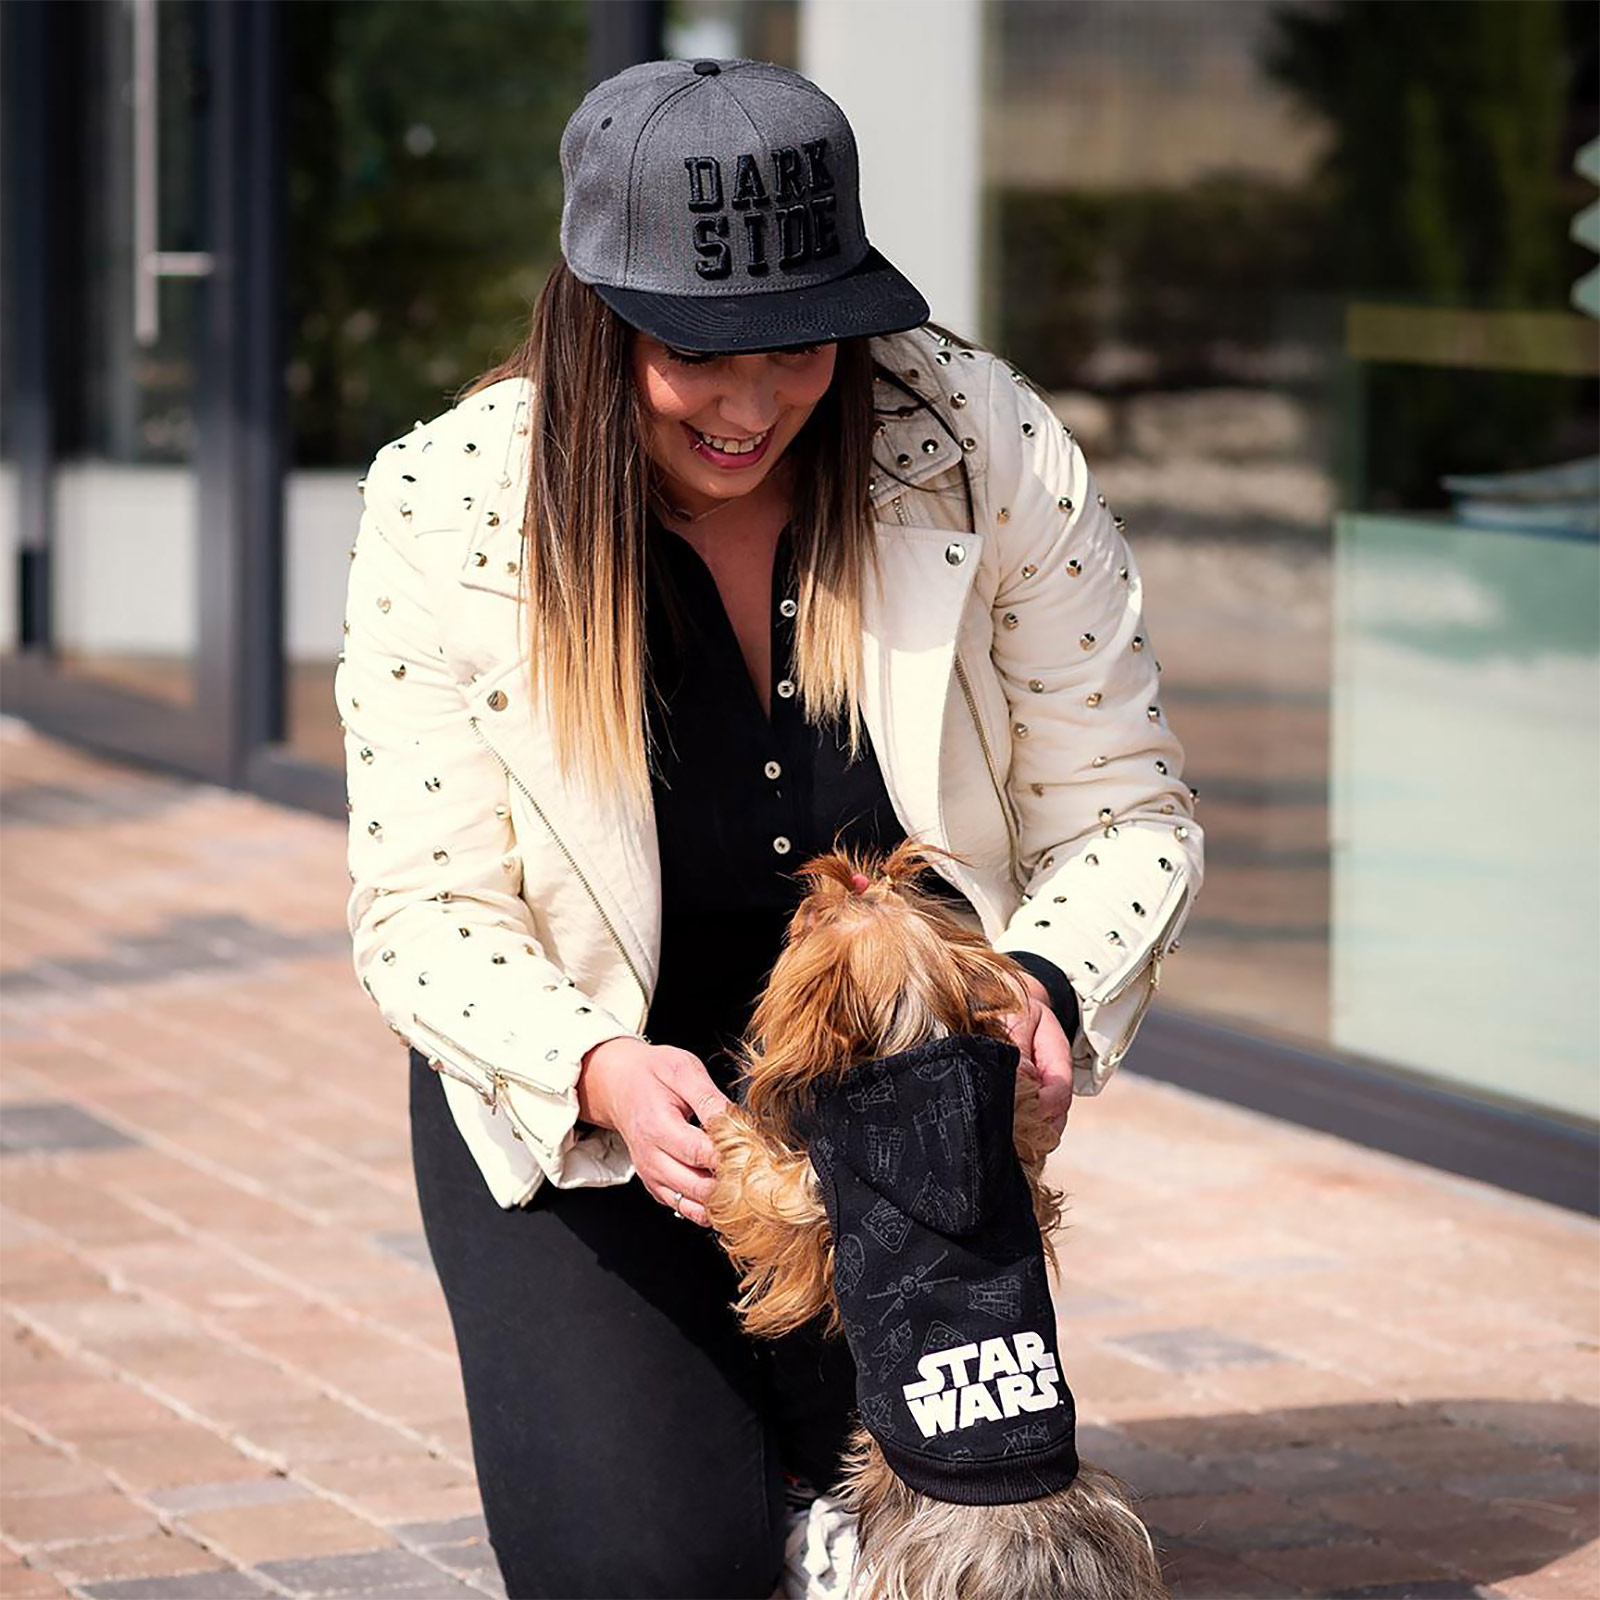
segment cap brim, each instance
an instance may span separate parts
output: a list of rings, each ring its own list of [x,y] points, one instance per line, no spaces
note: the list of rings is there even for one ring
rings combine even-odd
[[[928,321],[929,305],[915,287],[876,250],[870,248],[860,264],[849,273],[821,284],[744,294],[687,296],[650,293],[596,284],[595,291],[630,325],[669,346],[697,353],[736,353],[820,343],[903,331]]]

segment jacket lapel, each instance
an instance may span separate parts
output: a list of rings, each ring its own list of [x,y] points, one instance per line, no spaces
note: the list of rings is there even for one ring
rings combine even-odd
[[[946,704],[950,691],[959,619],[978,563],[979,543],[973,535],[941,528],[879,524],[877,579],[868,578],[863,597],[863,668],[861,711],[897,814],[908,834],[926,843],[947,846],[940,804],[940,769]]]

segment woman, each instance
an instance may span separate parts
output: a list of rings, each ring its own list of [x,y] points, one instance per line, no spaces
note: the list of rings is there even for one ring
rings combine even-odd
[[[827,1489],[850,1421],[852,1374],[842,1346],[809,1337],[757,1349],[742,1338],[728,1309],[734,1279],[702,1224],[714,1153],[702,1129],[731,1087],[726,1051],[745,1023],[797,894],[791,869],[832,842],[887,848],[908,834],[952,850],[948,889],[1030,973],[1030,1005],[1013,1030],[1060,1128],[1073,1090],[1096,1091],[1131,1042],[1200,878],[1200,842],[1143,632],[1134,563],[1071,437],[1011,369],[924,324],[926,303],[865,241],[853,138],[840,111],[805,79],[765,63],[657,62],[625,72],[590,93],[564,133],[562,250],[524,347],[443,415],[380,451],[367,478],[337,695],[348,734],[355,965],[391,1025],[413,1046],[413,1138],[424,1223],[454,1320],[489,1531],[511,1595],[765,1596],[780,1575],[785,1475]]]

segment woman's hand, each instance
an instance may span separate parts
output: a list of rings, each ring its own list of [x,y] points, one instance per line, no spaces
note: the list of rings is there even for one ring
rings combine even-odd
[[[713,1191],[716,1154],[711,1139],[697,1126],[722,1112],[728,1103],[698,1058],[690,1052],[629,1037],[617,1037],[595,1046],[585,1054],[577,1086],[580,1118],[588,1122],[617,1131],[623,1137],[641,1181],[656,1200],[695,1222],[706,1226],[705,1204]]]
[[[1070,1043],[1050,1004],[1044,986],[1030,974],[1023,974],[1021,980],[1028,996],[1026,1008],[1009,1018],[1009,1036],[1021,1053],[1021,1067],[1039,1082],[1039,1108],[1054,1129],[1057,1143],[1065,1129],[1073,1093],[1073,1074]]]

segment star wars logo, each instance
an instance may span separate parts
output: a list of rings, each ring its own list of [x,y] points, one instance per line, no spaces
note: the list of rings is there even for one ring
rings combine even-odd
[[[1057,1363],[1039,1333],[1023,1332],[1008,1337],[995,1337],[925,1354],[918,1363],[919,1379],[903,1386],[905,1400],[924,1438],[1016,1416],[1022,1412],[1040,1412],[1061,1404]]]
[[[723,164],[712,156],[685,157],[697,274],[708,280],[727,279],[737,271],[753,279],[768,276],[774,264],[787,273],[839,253],[835,183],[828,165],[828,139],[821,138],[793,146],[777,147],[770,152],[770,169],[766,171],[755,153],[736,156],[726,191]]]

